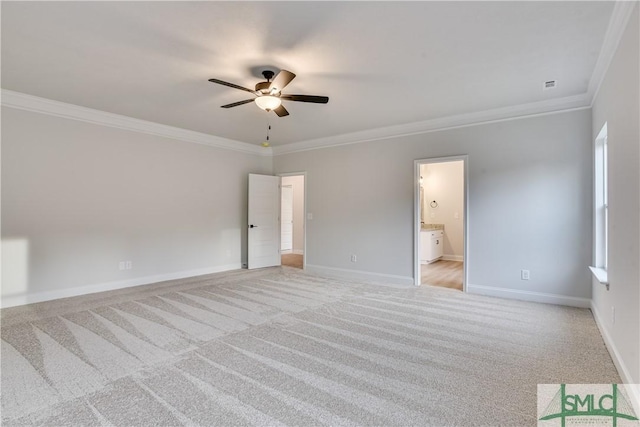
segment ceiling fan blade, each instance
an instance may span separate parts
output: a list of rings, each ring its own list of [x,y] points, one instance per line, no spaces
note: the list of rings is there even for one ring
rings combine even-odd
[[[289,115],[289,113],[283,105],[280,105],[280,106],[273,110],[279,117],[283,117]]]
[[[269,92],[273,94],[280,92],[297,76],[295,74],[289,71],[285,70],[281,70],[272,81],[269,87]]]
[[[207,81],[211,82],[234,88],[245,91],[256,94],[255,93],[255,91],[235,84],[223,81],[218,79],[214,79],[212,78]]]
[[[241,105],[249,103],[254,101],[255,99],[254,97],[253,99],[249,99],[233,103],[221,106],[221,108],[230,108]]]
[[[328,103],[329,98],[325,96],[300,95],[281,95],[281,99],[293,101],[303,102],[316,103],[320,103],[324,104]]]

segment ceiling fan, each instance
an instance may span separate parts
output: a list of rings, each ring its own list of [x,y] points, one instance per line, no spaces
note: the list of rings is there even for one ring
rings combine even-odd
[[[217,79],[209,79],[209,81],[215,83],[242,90],[254,94],[255,98],[245,100],[221,106],[221,108],[230,108],[249,103],[253,101],[259,107],[267,112],[274,111],[280,118],[290,114],[282,104],[282,100],[326,104],[330,98],[324,96],[302,95],[292,95],[282,94],[281,91],[297,76],[293,73],[286,70],[282,70],[274,77],[275,73],[270,70],[265,70],[261,73],[267,81],[257,83],[254,90]]]

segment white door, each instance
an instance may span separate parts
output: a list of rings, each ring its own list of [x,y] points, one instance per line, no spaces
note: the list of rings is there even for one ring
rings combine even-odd
[[[280,223],[279,219],[280,199],[280,177],[253,174],[249,174],[248,209],[248,268],[251,269],[281,265],[280,246]]]
[[[281,252],[292,251],[293,247],[293,189],[291,185],[286,185],[281,188]]]

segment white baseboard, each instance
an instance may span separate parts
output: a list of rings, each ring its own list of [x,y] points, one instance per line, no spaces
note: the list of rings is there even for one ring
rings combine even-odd
[[[290,254],[294,252],[293,251],[289,249],[290,250],[282,250],[280,251],[282,255],[286,254]]]
[[[476,294],[512,299],[527,301],[569,306],[583,308],[590,308],[591,299],[574,297],[555,294],[543,293],[528,291],[499,288],[495,287],[471,284],[467,284],[467,293]]]
[[[301,249],[294,249],[293,252],[294,254],[303,255],[304,255],[304,251]]]
[[[608,331],[604,326],[603,320],[595,305],[591,300],[590,308],[594,317],[597,326],[613,361],[620,375],[622,382],[628,385],[627,388],[636,414],[640,415],[640,384],[636,384],[634,379],[632,378],[626,365],[622,359]]]
[[[409,286],[414,286],[414,281],[413,277],[400,276],[354,270],[306,264],[305,270],[308,272],[317,274],[340,278],[373,281],[386,284]]]
[[[197,276],[239,269],[242,267],[241,263],[237,263],[192,270],[181,271],[177,272],[129,279],[85,286],[28,294],[5,296],[0,297],[0,307],[4,308],[35,303],[76,296],[120,289],[170,280],[180,279]]]
[[[464,258],[463,256],[459,255],[451,255],[445,254],[442,256],[442,260],[463,262]]]

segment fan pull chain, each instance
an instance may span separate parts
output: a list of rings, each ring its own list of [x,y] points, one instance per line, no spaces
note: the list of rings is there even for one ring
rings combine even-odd
[[[265,147],[269,147],[270,145],[269,138],[270,140],[270,134],[271,126],[268,121],[268,127],[267,132],[266,141],[262,143],[262,146]]]

